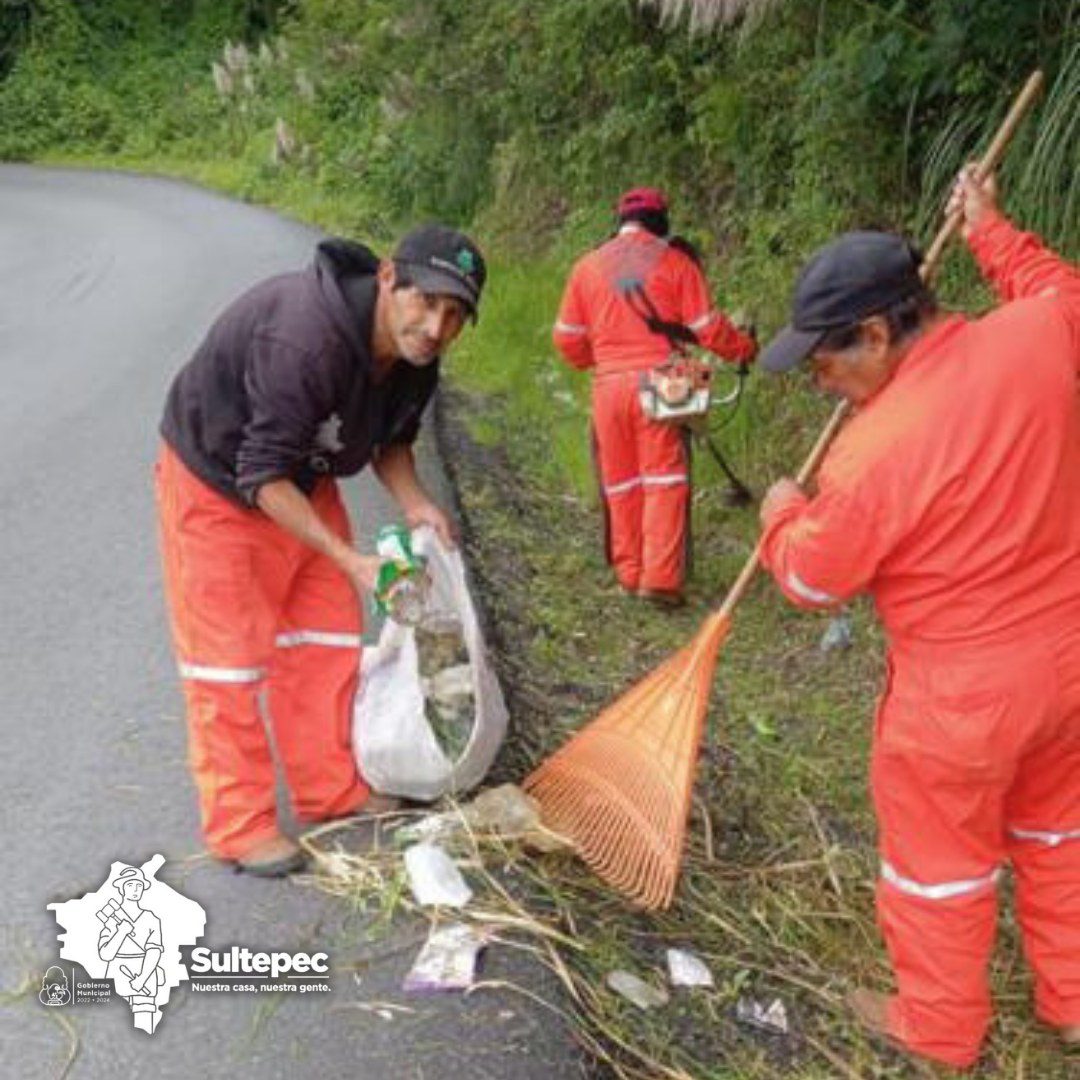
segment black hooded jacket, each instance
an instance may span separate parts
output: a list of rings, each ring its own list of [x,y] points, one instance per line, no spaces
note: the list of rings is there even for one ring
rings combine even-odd
[[[178,373],[169,392],[159,431],[192,473],[232,501],[252,507],[261,484],[287,477],[309,494],[320,475],[347,476],[359,472],[386,446],[415,441],[421,416],[437,385],[439,362],[420,368],[399,359],[381,383],[375,384],[371,342],[376,294],[378,258],[366,247],[336,238],[319,244],[311,267],[265,280],[234,301],[217,320],[190,361]]]

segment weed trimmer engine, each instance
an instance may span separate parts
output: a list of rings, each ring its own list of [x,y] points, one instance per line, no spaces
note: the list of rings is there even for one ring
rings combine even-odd
[[[711,400],[712,368],[707,362],[687,354],[673,353],[663,364],[641,373],[639,380],[639,399],[644,415],[654,421],[690,425],[707,416]]]

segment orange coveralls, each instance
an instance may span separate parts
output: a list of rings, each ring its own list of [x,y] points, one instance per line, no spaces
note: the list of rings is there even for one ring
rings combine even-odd
[[[637,224],[628,223],[609,241],[579,259],[567,283],[553,333],[554,344],[569,363],[580,370],[593,369],[592,396],[593,422],[601,487],[608,523],[608,554],[619,582],[627,589],[678,590],[683,585],[689,484],[688,459],[681,427],[649,421],[642,412],[638,397],[639,374],[663,362],[671,352],[667,339],[651,331],[618,290],[632,282],[639,283],[663,320],[684,324],[695,332],[701,345],[725,359],[736,361],[751,358],[755,347],[751,339],[741,333],[713,306],[702,270],[690,256]]]
[[[876,713],[871,781],[879,828],[878,915],[899,987],[887,1014],[890,1033],[917,1053],[963,1068],[975,1061],[991,1015],[986,969],[995,931],[996,881],[1006,860],[1014,869],[1018,918],[1036,979],[1036,1013],[1050,1026],[1080,1025],[1080,396],[1080,273],[996,213],[981,220],[968,243],[1004,303],[980,320],[950,317],[917,341],[888,384],[854,416],[826,456],[814,498],[794,497],[772,512],[764,530],[763,559],[788,597],[804,607],[828,607],[864,590],[871,592],[889,637],[888,678]]]
[[[274,765],[258,702],[265,688],[272,731],[298,820],[321,820],[346,814],[363,805],[370,791],[358,773],[351,747],[351,706],[358,682],[362,615],[357,592],[330,559],[313,551],[258,511],[237,506],[196,477],[165,442],[154,470],[166,595],[187,707],[190,763],[197,787],[202,825],[208,849],[220,858],[236,859],[277,834]],[[316,513],[335,534],[351,542],[349,521],[335,481],[324,476],[309,497]]]

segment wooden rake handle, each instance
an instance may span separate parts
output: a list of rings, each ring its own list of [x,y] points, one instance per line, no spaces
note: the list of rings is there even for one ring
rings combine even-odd
[[[979,181],[985,180],[998,165],[1011,138],[1042,88],[1043,74],[1037,69],[1032,74],[1016,98],[988,148],[976,166],[976,176]],[[851,411],[851,405],[846,400],[837,405],[795,478],[798,485],[804,486],[816,472],[830,444]],[[962,212],[954,212],[948,216],[935,237],[920,267],[920,276],[924,282],[930,280],[936,270],[946,246],[962,222]],[[727,620],[746,591],[761,562],[762,541],[761,538],[725,598],[716,615]]]

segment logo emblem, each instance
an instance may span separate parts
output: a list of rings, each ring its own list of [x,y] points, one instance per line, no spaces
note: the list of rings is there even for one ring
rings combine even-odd
[[[458,267],[464,274],[471,275],[475,273],[476,269],[476,261],[472,251],[466,248],[461,248],[458,253],[455,260]]]
[[[41,1003],[51,1007],[66,1005],[70,1000],[70,995],[66,972],[60,967],[55,965],[49,967],[42,980],[42,986],[38,996]]]
[[[139,867],[116,862],[101,887],[78,898],[48,905],[62,929],[60,958],[79,963],[93,980],[109,980],[114,993],[128,1001],[135,1028],[152,1034],[156,1029],[172,989],[190,977],[180,955],[180,946],[193,945],[204,932],[206,919],[204,908],[154,877],[166,860],[159,853]],[[66,1003],[58,999],[67,993],[67,980],[62,969],[55,965],[46,973],[40,997],[47,1006]],[[83,989],[76,980],[76,1005]]]

